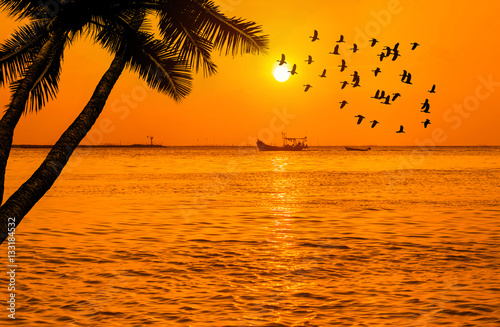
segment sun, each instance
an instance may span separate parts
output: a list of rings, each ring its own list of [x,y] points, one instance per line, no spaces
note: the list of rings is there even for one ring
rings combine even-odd
[[[290,76],[290,74],[285,66],[277,66],[274,70],[273,74],[276,80],[280,82],[284,82],[288,80]]]

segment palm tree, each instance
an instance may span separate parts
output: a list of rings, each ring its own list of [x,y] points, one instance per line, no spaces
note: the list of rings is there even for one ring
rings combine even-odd
[[[100,22],[112,22],[116,24],[128,18],[132,7],[139,8],[138,3],[143,1],[135,1],[125,2],[121,6],[119,1],[109,0],[67,1],[56,3],[59,8],[50,8],[41,1],[29,0],[0,0],[0,8],[4,9],[12,16],[19,19],[29,18],[30,23],[19,30],[0,48],[0,85],[10,82],[13,93],[10,105],[0,121],[0,204],[2,203],[4,187],[5,170],[12,143],[14,130],[23,112],[39,110],[49,98],[55,97],[61,69],[61,64],[64,48],[83,32],[95,32],[104,26]]]
[[[49,98],[53,98],[57,92],[60,70],[60,63],[65,46],[73,41],[75,36],[85,33],[100,35],[99,42],[116,53],[117,47],[116,40],[98,31],[111,33],[139,9],[145,13],[155,13],[160,17],[159,30],[170,48],[179,51],[179,60],[187,60],[197,72],[202,65],[205,75],[210,75],[216,72],[216,65],[212,62],[210,54],[213,49],[226,50],[226,54],[257,52],[263,50],[267,42],[267,38],[259,35],[262,29],[254,23],[235,18],[228,18],[221,14],[212,1],[206,0],[138,0],[130,1],[108,0],[71,0],[58,3],[58,9],[48,8],[39,0],[0,0],[0,7],[16,18],[29,18],[34,20],[33,24],[23,28],[0,51],[0,86],[6,81],[12,82],[21,75],[23,77],[12,85],[14,92],[10,106],[0,121],[0,205],[3,197],[5,170],[12,143],[14,130],[23,112],[28,108],[32,111],[38,111]]]
[[[262,31],[255,23],[245,21],[241,19],[225,17],[211,1],[202,0],[167,1],[163,0],[157,8],[160,18],[160,29],[163,39],[158,41],[151,33],[138,30],[138,23],[133,21],[127,25],[119,24],[106,28],[102,28],[96,36],[96,40],[115,53],[112,64],[97,86],[92,97],[82,112],[54,146],[38,170],[0,208],[0,244],[7,236],[8,217],[16,217],[16,226],[42,196],[48,191],[59,175],[75,149],[93,125],[103,109],[107,98],[124,68],[128,66],[146,80],[149,86],[169,95],[179,101],[189,93],[191,85],[190,69],[197,71],[202,65],[206,76],[215,73],[216,67],[210,56],[212,49],[226,50],[226,54],[255,53],[265,51],[267,44],[267,37],[261,35]],[[140,17],[140,26],[145,18]]]

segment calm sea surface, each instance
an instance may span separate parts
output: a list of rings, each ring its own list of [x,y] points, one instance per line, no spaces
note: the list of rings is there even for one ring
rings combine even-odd
[[[500,147],[443,147],[430,152],[409,147],[379,147],[369,152],[348,152],[339,147],[316,148],[300,153],[260,153],[251,148],[198,148],[126,149],[79,149],[57,182],[17,228],[16,326],[437,326],[500,326]],[[8,168],[7,193],[11,194],[37,168],[48,149],[14,149]],[[1,289],[3,306],[0,324],[6,325],[7,276],[3,273]],[[4,243],[0,262],[6,271],[6,247]]]

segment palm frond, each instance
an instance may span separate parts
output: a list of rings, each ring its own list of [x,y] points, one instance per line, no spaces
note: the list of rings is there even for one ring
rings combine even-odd
[[[0,0],[0,9],[5,10],[9,16],[14,17],[18,19],[21,19],[34,16],[44,8],[40,5],[43,1],[33,0]]]
[[[213,44],[200,35],[200,27],[197,21],[200,14],[197,9],[198,7],[190,1],[162,1],[161,8],[159,26],[160,32],[163,38],[169,41],[169,46],[178,51],[179,51],[179,58],[189,62],[197,73],[202,66],[205,76],[215,74],[217,67],[211,58],[211,52],[213,48]]]
[[[268,36],[263,34],[262,27],[254,22],[235,17],[231,18],[227,17],[219,11],[219,7],[215,5],[213,1],[205,0],[190,0],[198,5],[201,12],[199,19],[199,24],[201,28],[202,36],[214,44],[214,48],[218,49],[222,52],[226,48],[225,55],[231,54],[234,56],[240,53],[266,53],[268,46]]]
[[[71,41],[67,38],[60,42],[55,50],[51,55],[50,60],[44,71],[39,77],[30,91],[28,100],[26,104],[25,113],[32,112],[37,112],[45,106],[46,102],[55,98],[58,91],[58,85],[62,69],[61,65],[63,60],[63,55],[66,44]],[[14,94],[21,81],[19,80],[12,83],[10,87],[13,94]]]
[[[164,41],[156,39],[153,34],[143,32],[139,32],[130,37],[130,41],[128,44],[130,57],[128,63],[131,70],[138,73],[140,77],[144,79],[150,87],[172,97],[175,101],[179,101],[184,98],[190,93],[192,85],[192,78],[190,70],[185,63],[178,60],[178,53],[168,48]]]
[[[20,78],[26,69],[38,52],[42,46],[49,38],[49,34],[45,27],[45,25],[39,22],[33,22],[30,24],[22,27],[13,33],[10,39],[9,39],[0,45],[0,86],[2,86],[6,83],[11,83]]]

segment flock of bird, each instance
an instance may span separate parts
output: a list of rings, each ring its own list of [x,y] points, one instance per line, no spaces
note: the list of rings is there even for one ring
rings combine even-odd
[[[382,62],[387,58],[391,58],[392,61],[396,61],[401,56],[399,47],[401,43],[396,43],[394,47],[386,46],[383,48],[382,52],[377,55]],[[386,94],[385,90],[377,90],[375,95],[370,98],[383,101],[380,102],[385,105],[390,105],[403,95],[399,93]],[[344,81],[340,82],[342,91],[350,84],[354,88],[361,87],[360,82],[361,78],[358,72],[354,71],[352,75],[352,82]],[[412,74],[404,69],[401,76],[401,82],[408,85],[412,85]],[[341,55],[340,50],[340,43],[346,43],[342,34],[335,47],[333,52],[328,53],[332,55]],[[423,113],[430,114],[430,107],[429,98],[422,103],[421,112]],[[342,59],[339,66],[340,72],[344,72],[348,67],[346,61]],[[313,36],[310,36],[313,42],[319,40],[318,30],[314,30]],[[281,66],[287,63],[285,54],[282,54],[281,59],[277,60]],[[294,64],[289,72],[293,76],[297,74],[297,64]],[[376,78],[382,71],[380,67],[376,67],[372,72]],[[362,123],[365,117],[361,115],[356,115],[358,126]],[[344,109],[349,104],[346,100],[340,101],[340,109]],[[361,49],[354,43],[353,47],[349,49],[355,54]],[[379,42],[377,39],[373,38],[369,41],[372,48]],[[314,61],[310,54],[305,61],[310,66]],[[410,43],[412,51],[416,49],[420,44],[416,42]],[[371,128],[375,128],[380,122],[376,120],[371,120]],[[425,129],[432,122],[428,119],[422,122]],[[437,92],[435,83],[428,92],[432,94]],[[323,78],[327,78],[327,69],[324,69],[322,73],[319,77]],[[307,92],[314,86],[306,83],[304,91]],[[405,133],[403,124],[396,133]]]

